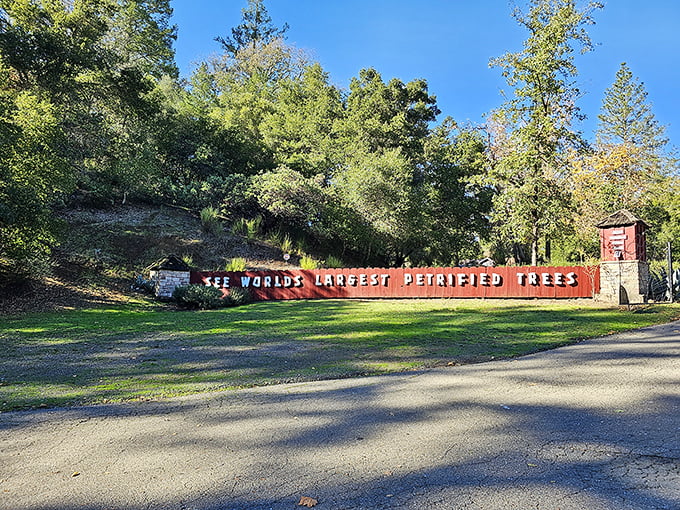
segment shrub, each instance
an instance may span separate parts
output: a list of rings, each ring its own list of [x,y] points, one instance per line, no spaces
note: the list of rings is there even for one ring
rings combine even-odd
[[[154,294],[156,287],[156,282],[150,279],[146,279],[141,275],[137,275],[134,281],[131,286],[131,289],[135,291],[142,292],[150,294]]]
[[[209,206],[210,207],[203,208],[200,213],[200,217],[202,226],[205,232],[207,232],[217,236],[221,233],[223,228],[222,223],[219,216],[219,211],[213,207]]]
[[[331,268],[341,268],[345,267],[345,265],[343,261],[339,258],[332,255],[329,255],[326,260],[325,263],[326,267]]]
[[[305,255],[300,258],[300,266],[302,269],[309,270],[313,270],[318,268],[319,266],[319,262],[311,257],[307,255]]]
[[[168,202],[195,210],[199,210],[208,206],[218,207],[223,215],[242,214],[255,206],[254,200],[248,197],[250,185],[250,177],[239,174],[234,174],[223,177],[211,175],[202,180],[198,180],[187,183],[176,183],[169,177],[160,178],[155,180],[149,193],[151,199],[161,203]]]
[[[239,306],[251,303],[252,301],[252,296],[250,292],[247,288],[237,287],[231,289],[227,298],[231,306]]]
[[[227,304],[222,298],[223,295],[221,290],[215,287],[195,284],[191,285],[181,286],[176,287],[171,298],[180,306],[184,308],[199,309],[214,309],[222,307]]]
[[[245,258],[240,257],[236,257],[231,259],[225,266],[225,271],[245,271],[247,267],[247,262]]]

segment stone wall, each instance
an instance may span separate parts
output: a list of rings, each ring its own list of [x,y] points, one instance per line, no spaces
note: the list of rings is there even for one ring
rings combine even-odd
[[[161,269],[150,271],[150,279],[155,282],[155,296],[163,298],[171,298],[175,287],[189,285],[190,283],[190,271],[178,271]]]
[[[638,260],[602,261],[600,267],[600,293],[597,297],[598,300],[618,304],[637,304],[647,302],[646,293],[648,288],[650,275],[648,263]]]

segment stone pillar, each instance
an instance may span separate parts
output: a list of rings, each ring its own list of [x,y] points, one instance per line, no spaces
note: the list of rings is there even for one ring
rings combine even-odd
[[[150,279],[155,282],[155,296],[162,298],[171,298],[176,287],[190,285],[190,267],[178,257],[172,255],[149,267],[150,275]]]
[[[647,262],[636,260],[621,260],[617,261],[602,261],[600,265],[600,293],[597,297],[598,300],[621,305],[645,303],[650,275],[649,266]]]
[[[156,297],[165,298],[171,298],[176,287],[181,286],[189,285],[190,281],[190,271],[179,271],[162,269],[160,270],[150,270],[150,279],[155,282],[155,293]]]

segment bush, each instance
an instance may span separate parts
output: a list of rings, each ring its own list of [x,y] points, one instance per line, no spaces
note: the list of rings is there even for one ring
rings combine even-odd
[[[142,292],[150,294],[154,294],[156,289],[156,282],[150,279],[146,279],[141,275],[137,275],[134,281],[131,286],[131,289],[135,291]]]
[[[345,267],[345,265],[343,261],[339,258],[332,255],[329,255],[326,260],[325,263],[326,267],[331,268],[341,268]]]
[[[184,308],[197,309],[215,309],[226,306],[228,304],[222,299],[223,295],[221,290],[215,287],[195,284],[184,286],[177,286],[173,292],[172,298],[180,306]]]
[[[235,306],[239,306],[251,303],[252,301],[252,295],[248,289],[239,287],[234,287],[236,288],[231,288],[227,299],[229,303],[228,305]]]
[[[154,183],[154,188],[150,193],[150,198],[158,202],[168,202],[195,210],[210,206],[218,208],[223,215],[229,216],[250,211],[255,205],[254,200],[249,198],[250,178],[240,174],[233,174],[228,176],[209,176],[204,180],[199,180],[184,184],[174,182],[168,177],[157,179]]]

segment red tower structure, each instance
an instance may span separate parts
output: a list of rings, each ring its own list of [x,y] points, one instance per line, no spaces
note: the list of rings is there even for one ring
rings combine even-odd
[[[601,288],[600,297],[605,300],[626,304],[646,301],[646,296],[649,279],[649,270],[646,254],[646,231],[649,227],[644,221],[634,216],[630,211],[620,210],[599,222],[596,226],[600,229],[601,271]]]

